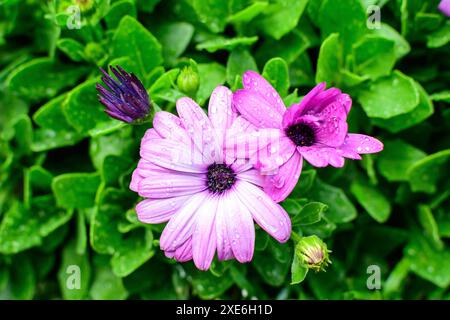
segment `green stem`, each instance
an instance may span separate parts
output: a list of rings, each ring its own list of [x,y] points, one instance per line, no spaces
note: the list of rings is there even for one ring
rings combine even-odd
[[[291,239],[295,244],[299,242],[300,241],[302,237],[295,232],[296,231],[291,231]]]

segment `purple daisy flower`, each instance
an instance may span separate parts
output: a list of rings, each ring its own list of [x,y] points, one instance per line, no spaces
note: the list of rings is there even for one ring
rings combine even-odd
[[[133,174],[130,189],[147,199],[140,202],[136,208],[137,214],[140,221],[153,224],[168,222],[160,238],[160,246],[167,256],[181,262],[193,260],[198,269],[205,270],[209,268],[216,251],[220,260],[236,259],[242,263],[252,260],[254,249],[255,236],[254,221],[278,241],[285,242],[290,238],[291,224],[289,216],[283,208],[272,200],[262,189],[264,178],[249,162],[225,156],[224,147],[228,136],[235,133],[255,129],[232,110],[232,93],[228,88],[219,86],[215,89],[210,98],[208,116],[191,98],[180,98],[176,105],[179,117],[163,111],[156,113],[153,122],[154,128],[148,130],[141,142],[141,158]]]
[[[347,132],[347,115],[351,108],[352,100],[348,95],[335,88],[325,90],[326,84],[322,83],[318,85],[305,96],[300,103],[294,104],[287,109],[277,92],[263,77],[252,71],[247,71],[243,76],[244,89],[238,90],[234,93],[233,104],[245,119],[258,128],[258,136],[253,133],[240,133],[227,147],[228,151],[244,144],[250,159],[257,169],[273,174],[267,176],[264,189],[277,202],[284,200],[295,186],[301,173],[303,158],[315,167],[324,167],[329,165],[340,167],[344,166],[344,158],[361,159],[360,154],[380,152],[383,148],[383,144],[375,138],[360,134],[352,134]],[[263,134],[267,139],[260,139]]]
[[[100,102],[106,107],[105,112],[113,118],[129,123],[138,122],[142,122],[150,115],[150,103],[148,93],[140,80],[132,73],[128,73],[119,66],[116,66],[116,68],[110,67],[110,69],[117,79],[117,81],[112,78],[106,71],[100,68],[103,74],[102,80],[109,90],[97,83],[96,88],[99,93],[98,97]]]
[[[441,0],[440,5],[439,3],[438,9],[442,12],[447,16],[450,17],[450,0]]]

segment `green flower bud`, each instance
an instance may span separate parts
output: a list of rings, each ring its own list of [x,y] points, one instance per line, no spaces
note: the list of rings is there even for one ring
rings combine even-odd
[[[295,249],[295,253],[303,264],[308,268],[313,270],[317,272],[322,271],[332,262],[329,258],[329,254],[331,251],[327,249],[327,245],[317,236],[313,235],[314,236],[302,237],[297,244]]]
[[[199,76],[197,72],[190,66],[183,68],[178,76],[177,81],[177,85],[180,91],[186,94],[191,97],[194,97],[199,87]]]

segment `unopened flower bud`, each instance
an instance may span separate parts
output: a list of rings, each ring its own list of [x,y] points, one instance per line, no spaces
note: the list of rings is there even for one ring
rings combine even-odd
[[[199,87],[199,76],[197,72],[190,66],[183,68],[178,76],[177,81],[177,85],[181,92],[185,93],[186,94],[191,97],[194,97]]]
[[[329,258],[329,251],[326,244],[317,236],[313,235],[314,236],[302,237],[297,244],[295,249],[295,253],[303,264],[310,269],[312,269],[317,272],[325,269],[331,261]]]
[[[96,87],[99,93],[99,101],[106,107],[105,112],[113,118],[129,123],[137,123],[137,124],[145,122],[151,117],[151,106],[148,94],[142,82],[132,73],[128,73],[119,66],[115,66],[117,68],[109,67],[117,79],[115,80],[105,71],[101,69],[104,75],[102,79],[108,90],[98,83]]]

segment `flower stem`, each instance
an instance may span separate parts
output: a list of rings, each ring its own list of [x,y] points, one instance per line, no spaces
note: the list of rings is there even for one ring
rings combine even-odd
[[[291,239],[295,244],[299,242],[301,240],[301,236],[296,233],[295,231],[291,231]]]

